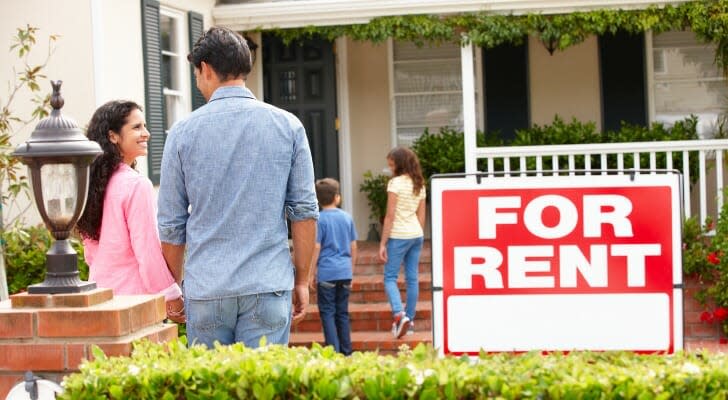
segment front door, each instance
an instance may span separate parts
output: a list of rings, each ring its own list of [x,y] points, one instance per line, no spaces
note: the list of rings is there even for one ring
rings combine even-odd
[[[334,50],[332,42],[319,39],[311,39],[286,45],[278,38],[273,35],[265,34],[263,38],[263,50],[264,101],[295,114],[300,119],[307,133],[313,159],[316,179],[327,177],[339,179],[338,150]]]

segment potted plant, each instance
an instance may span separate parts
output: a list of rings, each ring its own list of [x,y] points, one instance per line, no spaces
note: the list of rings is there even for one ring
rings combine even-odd
[[[364,180],[360,186],[360,192],[365,193],[367,198],[370,209],[370,220],[376,221],[371,224],[367,240],[379,241],[379,230],[386,214],[387,200],[387,185],[389,177],[383,174],[374,175],[371,171],[364,172]]]

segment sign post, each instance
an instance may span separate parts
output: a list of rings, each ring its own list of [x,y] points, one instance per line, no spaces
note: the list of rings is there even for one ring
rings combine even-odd
[[[519,177],[492,177],[481,180],[472,175],[435,177],[432,182],[433,252],[433,313],[434,346],[443,354],[476,354],[480,351],[494,352],[515,351],[629,350],[641,352],[673,352],[683,347],[680,176],[673,173],[656,174]]]

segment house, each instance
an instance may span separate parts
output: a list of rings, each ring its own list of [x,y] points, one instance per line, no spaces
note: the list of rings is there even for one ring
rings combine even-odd
[[[571,46],[561,46],[564,37],[548,37],[546,25],[541,36],[531,34],[496,46],[479,45],[474,32],[457,32],[471,35],[473,40],[462,48],[457,39],[418,45],[406,40],[376,36],[374,24],[386,17],[434,15],[422,24],[464,13],[510,17],[530,15],[548,22],[550,16],[592,10],[627,10],[690,4],[684,1],[614,0],[565,1],[501,0],[160,0],[71,0],[65,1],[29,0],[1,4],[0,45],[7,46],[15,28],[27,24],[42,28],[41,34],[61,34],[47,71],[48,77],[64,80],[65,112],[84,126],[95,108],[111,98],[129,98],[144,104],[153,139],[148,161],[139,163],[139,169],[156,182],[166,129],[204,102],[194,88],[194,78],[185,57],[196,36],[213,24],[227,26],[244,33],[256,50],[254,67],[246,85],[262,100],[294,112],[303,121],[309,135],[317,177],[334,176],[342,182],[343,207],[354,215],[360,237],[365,238],[369,224],[367,200],[358,189],[365,171],[381,172],[386,165],[384,157],[391,146],[411,144],[426,128],[432,131],[447,126],[463,129],[500,130],[505,137],[525,126],[550,123],[556,115],[595,123],[604,130],[619,126],[621,120],[644,125],[653,121],[673,121],[692,114],[699,115],[701,136],[711,136],[725,107],[728,90],[723,72],[715,63],[715,46],[703,44],[692,31],[678,30],[589,34]],[[290,44],[270,32],[271,28],[314,30],[329,27],[328,34],[338,29],[350,36],[311,37],[301,34]],[[0,69],[0,81],[11,80],[11,70]],[[372,25],[370,32],[346,30],[348,26],[366,27]],[[45,43],[38,44],[40,55],[46,50]]]

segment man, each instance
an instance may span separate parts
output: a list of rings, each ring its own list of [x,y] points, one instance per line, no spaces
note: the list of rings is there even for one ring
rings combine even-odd
[[[197,86],[208,102],[172,128],[166,142],[162,161],[158,220],[163,254],[176,279],[181,282],[183,276],[188,339],[191,344],[200,343],[211,347],[215,341],[225,344],[242,342],[249,347],[257,347],[263,335],[268,343],[287,344],[291,323],[303,318],[309,299],[308,284],[310,263],[314,244],[318,212],[312,160],[304,128],[294,115],[257,100],[245,86],[245,79],[251,68],[251,57],[245,39],[227,28],[212,27],[196,43],[187,58],[194,67]],[[286,217],[290,218],[294,252],[292,264],[288,242]]]

